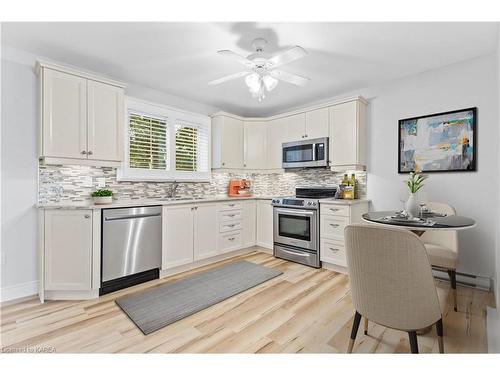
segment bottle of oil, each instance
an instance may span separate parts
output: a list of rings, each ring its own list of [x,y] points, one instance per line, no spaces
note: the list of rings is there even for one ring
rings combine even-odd
[[[354,172],[351,176],[350,183],[351,186],[353,186],[354,194],[354,199],[358,199],[359,198],[358,193],[358,180],[357,182]]]

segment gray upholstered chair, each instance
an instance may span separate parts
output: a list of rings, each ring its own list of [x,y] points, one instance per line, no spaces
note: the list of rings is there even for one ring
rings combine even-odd
[[[418,353],[417,331],[436,324],[440,352],[444,353],[442,315],[429,261],[426,250],[419,237],[407,230],[369,225],[355,224],[346,227],[345,232],[346,253],[353,303],[356,310],[347,353],[352,352],[361,317],[389,328],[408,332],[411,350],[412,353]]]
[[[453,294],[454,306],[454,310],[457,311],[456,270],[458,266],[458,236],[456,231],[426,231],[421,237],[422,242],[423,242],[429,256],[429,259],[432,266],[447,272],[449,276]],[[456,215],[456,212],[454,208],[447,204],[434,202],[427,202],[426,205],[429,209],[435,212],[444,213],[448,215]]]

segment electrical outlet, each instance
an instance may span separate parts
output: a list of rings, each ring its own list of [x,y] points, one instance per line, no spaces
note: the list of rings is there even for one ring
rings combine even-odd
[[[93,186],[93,180],[91,176],[85,176],[83,183],[83,187],[87,187],[92,188]]]
[[[107,187],[106,186],[106,181],[105,177],[101,177],[103,178],[98,178],[96,179],[98,187],[101,188]]]

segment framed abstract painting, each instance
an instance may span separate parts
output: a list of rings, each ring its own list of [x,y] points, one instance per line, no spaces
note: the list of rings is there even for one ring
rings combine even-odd
[[[398,173],[406,173],[417,170],[427,173],[436,172],[476,171],[477,158],[477,107],[399,120],[399,138]]]

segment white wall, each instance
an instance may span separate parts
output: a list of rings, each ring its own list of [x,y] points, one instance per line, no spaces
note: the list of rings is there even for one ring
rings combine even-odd
[[[1,229],[2,267],[1,279],[2,289],[7,295],[11,290],[3,288],[15,285],[34,291],[36,284],[24,284],[36,280],[36,269],[37,213],[34,205],[37,199],[37,140],[36,136],[37,128],[37,106],[36,101],[37,77],[32,67],[2,59],[2,113],[1,117],[2,147],[1,167],[2,179],[1,213],[2,217]]]
[[[1,69],[1,94],[2,99],[1,130],[1,253],[0,301],[35,294],[37,290],[37,211],[34,206],[37,200],[38,162],[38,78],[35,72],[35,63],[37,56],[2,44]],[[167,94],[132,83],[125,92],[128,95],[194,112],[205,114],[216,112],[217,108]]]

